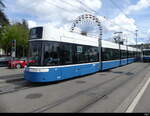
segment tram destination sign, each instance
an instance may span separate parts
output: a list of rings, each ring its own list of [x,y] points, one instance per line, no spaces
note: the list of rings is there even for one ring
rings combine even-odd
[[[35,39],[42,39],[43,31],[43,27],[35,27],[37,28],[32,28],[30,31],[30,37],[29,38],[30,40]]]

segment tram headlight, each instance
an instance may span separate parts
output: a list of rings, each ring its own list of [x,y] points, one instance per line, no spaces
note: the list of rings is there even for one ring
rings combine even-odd
[[[25,70],[28,72],[49,72],[49,69],[45,69],[35,68],[29,68]]]

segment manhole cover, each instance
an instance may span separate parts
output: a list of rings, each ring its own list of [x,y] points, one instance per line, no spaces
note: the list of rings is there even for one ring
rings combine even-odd
[[[41,95],[43,94],[37,93],[32,93],[34,94],[30,94],[26,96],[26,99],[37,99],[43,96]]]
[[[118,74],[123,74],[125,72],[112,72]]]
[[[134,73],[129,72],[125,74],[129,76],[131,75],[134,75]]]
[[[76,81],[76,83],[81,84],[86,83],[86,81]]]
[[[93,92],[89,92],[85,94],[91,97],[98,97],[100,95],[97,93]]]
[[[101,74],[99,75],[105,76],[107,74]]]

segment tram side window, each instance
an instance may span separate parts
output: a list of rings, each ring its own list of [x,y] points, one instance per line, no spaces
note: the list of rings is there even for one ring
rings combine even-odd
[[[133,52],[132,51],[128,51],[128,58],[132,58],[133,56]]]
[[[118,49],[104,48],[102,50],[102,60],[105,61],[112,60],[116,60],[120,59],[120,53]]]
[[[132,50],[132,58],[134,58],[134,52]]]
[[[90,47],[88,51],[90,52],[88,52],[89,56],[89,62],[98,62],[99,58],[98,48],[94,47]]]
[[[120,58],[120,50],[118,49],[113,49],[113,60],[119,60]]]
[[[132,57],[136,57],[137,53],[137,52],[134,51],[134,56]]]
[[[146,55],[150,55],[150,51],[144,51],[143,54]]]
[[[127,51],[123,50],[121,50],[121,59],[123,59],[127,58]]]
[[[89,56],[88,53],[88,47],[87,46],[77,45],[77,59],[78,63],[88,63]]]
[[[132,58],[136,57],[135,56],[135,52],[133,50],[132,54]]]
[[[131,53],[132,52],[128,51],[128,58],[131,58]]]
[[[60,53],[60,57],[61,61],[60,59],[60,64],[63,65],[73,64],[73,48],[72,44],[68,44],[62,43]]]
[[[140,57],[140,52],[137,52],[137,56]]]
[[[108,49],[106,48],[102,48],[102,60],[105,61],[106,61],[110,59],[110,55]]]
[[[141,56],[141,52],[138,52],[138,57],[140,57]]]
[[[44,66],[54,66],[59,65],[59,61],[60,61],[58,53],[59,53],[59,48],[60,50],[59,45],[58,43],[54,43],[48,42],[49,43],[45,43],[44,50],[44,60],[43,58],[44,61],[43,62]]]

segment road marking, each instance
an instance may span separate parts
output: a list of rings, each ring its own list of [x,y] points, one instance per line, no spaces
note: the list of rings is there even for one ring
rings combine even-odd
[[[130,113],[133,112],[136,106],[143,95],[148,86],[150,82],[150,78],[149,78],[146,83],[140,91],[131,104],[126,111],[126,113]]]

